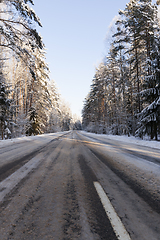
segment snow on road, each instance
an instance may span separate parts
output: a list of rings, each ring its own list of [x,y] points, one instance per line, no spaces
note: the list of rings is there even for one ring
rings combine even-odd
[[[33,152],[38,151],[47,144],[53,140],[58,138],[66,134],[67,133],[68,134],[69,132],[57,132],[59,133],[44,134],[35,136],[27,137],[23,137],[0,141],[0,167],[2,167],[14,161],[19,161],[17,160],[21,159],[26,156],[29,157]]]
[[[160,180],[160,165],[149,161],[142,157],[137,156],[130,154],[124,152],[125,149],[133,150],[138,153],[148,154],[148,157],[156,158],[160,161],[160,142],[152,141],[148,141],[137,139],[133,137],[122,136],[104,135],[90,133],[82,131],[80,133],[87,139],[89,144],[93,146],[93,142],[95,142],[94,149],[104,155],[109,157],[114,162],[115,166],[117,165],[120,171],[127,173],[131,175],[136,181],[141,182],[142,185],[147,184],[150,191],[152,188],[152,192],[160,192],[160,188],[159,184]],[[24,143],[30,142],[38,146],[41,146],[46,144],[55,138],[56,138],[66,133],[60,132],[58,133],[44,134],[36,136],[16,138],[14,139],[0,141],[0,150],[11,145],[14,149],[14,144],[19,143]],[[118,147],[117,149],[111,145],[107,145],[107,140],[115,141]],[[97,143],[98,139],[105,142],[103,144]],[[144,145],[145,149],[142,149]]]
[[[147,141],[136,139],[132,137],[130,138],[121,136],[101,135],[97,134],[89,133],[82,131],[81,133],[84,138],[87,145],[90,148],[95,152],[106,158],[108,162],[124,175],[129,177],[132,181],[139,185],[144,189],[144,188],[157,198],[157,196],[160,200],[160,143],[153,141]]]
[[[26,177],[29,172],[37,167],[43,159],[43,154],[41,153],[35,157],[33,158],[23,166],[11,175],[4,180],[5,181],[0,182],[0,202],[2,202],[7,194],[24,178]]]
[[[66,134],[66,132],[59,132],[57,133],[45,134],[34,136],[17,138],[0,141],[0,149],[2,153],[1,152],[0,161],[0,167],[9,162],[11,162],[12,158],[15,159],[19,157],[23,157],[23,155],[28,154],[28,152],[34,151],[37,147],[40,147],[45,145],[54,139],[55,139]],[[1,182],[0,183],[0,202],[2,202],[4,198],[21,180],[26,177],[28,173],[38,166],[43,159],[43,154],[45,153],[39,153],[16,171]],[[30,143],[30,145],[27,144]],[[17,147],[18,144],[18,149]]]
[[[143,146],[160,149],[160,142],[152,140],[144,140],[130,136],[131,137],[125,136],[112,135],[96,134],[90,133],[82,131],[81,132],[86,134],[84,135],[100,137],[102,139],[110,139],[118,141],[127,143],[131,143]],[[45,134],[34,136],[30,136],[28,137],[24,136],[17,138],[10,139],[4,140],[0,140],[0,148],[14,143],[18,143],[26,141],[40,140],[40,141],[45,143],[49,139],[53,140],[53,137],[57,137],[62,135],[65,133],[63,132],[60,132],[56,133]]]

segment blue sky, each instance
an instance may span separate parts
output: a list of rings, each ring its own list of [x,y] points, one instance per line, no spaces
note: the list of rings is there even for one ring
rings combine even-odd
[[[81,115],[81,111],[83,107],[83,102],[90,89],[90,85],[95,72],[95,69],[99,64],[107,53],[108,44],[107,43],[106,36],[109,26],[113,19],[118,13],[118,9],[124,9],[129,0],[73,0],[35,0],[34,10],[41,20],[43,27],[38,30],[42,36],[47,49],[46,61],[49,65],[50,71],[50,78],[56,82],[59,92],[66,102],[68,102],[73,114]]]

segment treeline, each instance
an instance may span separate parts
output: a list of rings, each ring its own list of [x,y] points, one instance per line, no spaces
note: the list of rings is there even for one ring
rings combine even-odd
[[[19,1],[15,0],[2,0],[0,3],[0,138],[3,139],[25,135],[39,134],[46,132],[51,132],[69,130],[72,123],[72,116],[69,107],[61,100],[54,81],[49,79],[49,69],[45,61],[45,47],[41,37],[33,26],[36,24],[42,26],[38,17],[32,8],[33,2],[32,0],[23,0]]]
[[[142,138],[147,135],[152,139],[157,140],[160,133],[160,22],[158,16],[158,9],[159,1],[154,5],[151,0],[130,0],[123,11],[119,10],[119,16],[115,24],[115,30],[113,34],[109,52],[104,60],[97,69],[92,82],[90,91],[85,100],[84,107],[82,112],[83,118],[83,129],[93,132],[100,133],[107,133],[120,135],[123,134],[138,136]]]

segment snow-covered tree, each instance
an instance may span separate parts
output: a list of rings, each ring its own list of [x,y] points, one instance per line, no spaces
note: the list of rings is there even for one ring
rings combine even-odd
[[[153,40],[150,45],[150,49],[149,64],[150,66],[149,71],[146,71],[147,73],[144,79],[144,90],[141,91],[141,95],[143,102],[144,108],[138,116],[139,124],[139,126],[136,133],[137,135],[143,137],[145,134],[150,135],[151,139],[155,138],[157,141],[158,137],[158,133],[160,133],[160,29],[158,25],[158,20],[157,16],[158,14],[157,9],[155,9],[154,14],[154,29],[152,33],[154,37],[153,36]]]
[[[78,120],[74,123],[73,128],[73,130],[82,130],[82,125],[80,120]]]
[[[45,58],[44,44],[40,35],[34,27],[35,24],[42,26],[39,18],[31,7],[34,3],[33,0],[2,0],[0,3],[0,53],[3,57],[0,57],[0,64],[5,81],[2,82],[1,87],[1,110],[3,106],[9,106],[5,103],[10,103],[9,109],[5,108],[5,118],[1,116],[1,126],[5,124],[5,130],[7,121],[3,119],[10,119],[11,124],[10,129],[13,137],[19,136],[27,133],[27,135],[38,134],[45,132],[52,132],[71,129],[71,114],[69,110],[66,106],[66,104],[62,104],[57,90],[53,81],[51,83],[49,76],[49,69],[46,63]],[[11,89],[11,92],[8,92],[8,85]],[[5,61],[5,68],[2,66]],[[2,98],[7,100],[2,102]],[[4,131],[0,132],[4,135]]]
[[[0,45],[13,51],[16,55],[17,56],[25,60],[27,55],[28,59],[29,63],[30,61],[30,67],[32,67],[31,65],[32,55],[29,49],[33,50],[37,48],[43,49],[43,45],[41,37],[33,27],[33,22],[35,22],[40,26],[42,26],[39,19],[32,8],[30,8],[29,4],[34,4],[32,0],[23,0],[19,1],[15,0],[2,0],[0,3],[0,33],[2,38],[3,36],[3,44],[1,41]]]
[[[72,115],[71,110],[68,104],[69,103],[67,103],[62,99],[61,99],[59,104],[60,114],[60,126],[62,131],[67,131],[71,129],[72,119]]]
[[[105,68],[101,68],[102,72],[96,70],[95,78],[92,82],[91,89],[85,101],[82,113],[83,117],[83,128],[90,131],[100,132],[102,118],[105,119],[104,124],[108,132],[116,134],[135,134],[142,137],[145,133],[149,135],[153,138],[157,139],[160,131],[160,106],[159,93],[160,65],[159,61],[160,37],[160,23],[159,23],[157,6],[150,0],[130,0],[125,9],[119,11],[120,16],[115,23],[117,29],[113,37],[110,50],[104,62]],[[104,100],[104,109],[103,107],[102,100]],[[158,0],[156,4],[160,4]]]
[[[4,138],[8,138],[8,135],[9,137],[11,133],[9,129],[10,113],[10,104],[11,102],[9,98],[8,97],[9,92],[8,87],[5,83],[3,73],[2,74],[2,70],[0,67],[0,129],[2,141]]]
[[[61,130],[60,126],[61,124],[61,120],[60,100],[60,96],[59,94],[55,83],[54,80],[51,80],[48,84],[48,88],[51,104],[51,105],[48,112],[48,127],[47,131],[50,132],[56,132]]]
[[[31,107],[28,112],[27,119],[28,120],[26,128],[26,135],[30,135],[29,136],[33,135],[37,135],[42,133],[41,130],[41,122],[36,110],[34,107]]]

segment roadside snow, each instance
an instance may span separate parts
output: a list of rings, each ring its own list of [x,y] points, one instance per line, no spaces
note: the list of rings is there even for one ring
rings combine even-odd
[[[32,141],[38,141],[38,140],[42,142],[44,142],[44,144],[52,140],[53,139],[62,135],[66,133],[64,132],[59,132],[57,133],[44,134],[33,136],[24,136],[17,138],[10,139],[4,140],[0,140],[0,148],[5,147],[8,145],[13,145],[11,144],[18,143]]]
[[[125,175],[134,182],[143,188],[150,192],[153,197],[160,200],[160,142],[152,141],[148,141],[137,139],[133,137],[121,136],[117,136],[98,134],[88,133],[81,130],[80,134],[88,147],[107,159],[106,161],[110,163],[116,169],[124,175]],[[130,150],[132,152],[126,152]]]
[[[87,136],[99,137],[102,139],[109,139],[118,141],[128,143],[132,143],[137,145],[146,146],[148,147],[160,149],[160,142],[153,140],[144,140],[130,136],[131,137],[125,136],[111,135],[97,134],[81,131],[81,133],[83,133]],[[48,138],[51,139],[55,138],[64,134],[66,132],[57,132],[59,133],[41,134],[43,135],[31,136],[27,137],[25,136],[17,138],[10,139],[4,140],[0,140],[0,148],[9,145],[26,141],[26,142],[28,141],[39,140],[43,142],[43,141],[45,142]]]
[[[101,137],[101,139],[109,139],[118,141],[128,143],[132,143],[137,145],[146,146],[148,147],[160,149],[160,142],[154,140],[150,141],[152,140],[144,140],[137,138],[136,138],[132,136],[130,137],[126,136],[110,135],[99,134],[89,133],[84,131],[80,131],[86,135],[95,137],[95,136],[97,137]]]

